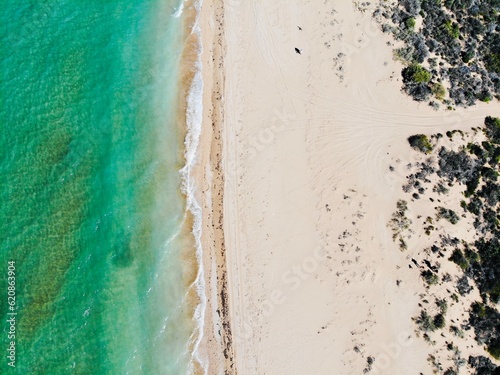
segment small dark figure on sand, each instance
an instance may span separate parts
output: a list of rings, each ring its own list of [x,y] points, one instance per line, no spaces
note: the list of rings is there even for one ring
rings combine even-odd
[[[300,55],[301,55],[301,50],[297,48],[295,48],[295,52]]]
[[[300,31],[302,31],[302,28],[299,26],[297,26]]]

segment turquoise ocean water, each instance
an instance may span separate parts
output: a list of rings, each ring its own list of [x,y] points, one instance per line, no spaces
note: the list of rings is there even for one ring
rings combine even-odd
[[[185,215],[185,203],[180,191],[181,177],[178,171],[183,165],[182,136],[176,113],[179,68],[184,37],[182,18],[173,16],[179,5],[179,0],[2,0],[0,4],[0,292],[0,316],[2,320],[0,374],[186,374],[190,359],[189,339],[193,331],[192,313],[187,306],[184,269],[181,251],[192,243],[187,237],[178,235]],[[16,368],[8,366],[9,331],[7,289],[8,261],[15,261],[16,293]]]

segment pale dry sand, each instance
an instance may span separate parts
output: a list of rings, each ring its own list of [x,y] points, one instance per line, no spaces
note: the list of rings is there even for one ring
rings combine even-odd
[[[407,171],[400,163],[415,158],[405,139],[411,134],[444,132],[450,128],[465,129],[481,125],[485,115],[500,115],[498,104],[489,104],[450,112],[433,110],[425,104],[418,104],[400,93],[400,65],[392,60],[392,43],[371,20],[371,11],[361,12],[352,2],[281,0],[230,0],[224,1],[204,0],[202,14],[204,81],[204,123],[198,170],[200,200],[204,210],[203,224],[204,262],[208,300],[202,355],[209,360],[208,374],[362,374],[371,355],[375,358],[370,374],[429,374],[432,370],[426,359],[430,352],[428,344],[415,336],[415,325],[410,319],[419,313],[419,294],[425,292],[417,270],[408,267],[411,252],[401,253],[387,225],[398,199],[405,197],[402,189]]]

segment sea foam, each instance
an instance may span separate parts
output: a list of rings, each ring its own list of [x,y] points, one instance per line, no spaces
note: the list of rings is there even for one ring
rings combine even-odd
[[[173,17],[178,18],[182,15],[184,8],[184,0],[180,0],[180,2],[177,9],[173,15]]]
[[[201,240],[202,230],[202,209],[195,196],[196,190],[196,186],[192,170],[197,160],[202,124],[203,102],[203,84],[202,73],[203,65],[201,60],[201,56],[203,49],[201,39],[200,15],[202,0],[195,2],[196,16],[191,33],[196,35],[197,39],[197,59],[195,63],[195,73],[187,97],[186,120],[187,132],[185,140],[185,165],[180,171],[182,178],[182,184],[181,188],[186,197],[187,210],[193,215],[193,223],[192,232],[194,237],[196,249],[196,256],[198,264],[198,272],[194,283],[199,299],[199,303],[195,309],[194,318],[197,325],[192,337],[193,346],[192,357],[189,370],[190,374],[194,372],[194,363],[198,363],[203,369],[206,375],[208,372],[208,363],[206,358],[204,358],[200,352],[200,346],[203,336],[207,298],[205,292],[205,279],[202,256],[202,244]],[[182,12],[183,4],[178,10]]]

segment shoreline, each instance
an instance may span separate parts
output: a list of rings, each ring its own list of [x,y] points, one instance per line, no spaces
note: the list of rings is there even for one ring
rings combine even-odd
[[[203,65],[202,73],[204,89],[203,94],[202,126],[196,164],[192,171],[196,187],[196,199],[201,205],[201,250],[200,267],[204,270],[202,283],[204,288],[206,301],[203,330],[199,351],[200,358],[205,363],[204,374],[236,374],[234,359],[228,290],[226,251],[223,226],[224,214],[224,207],[223,203],[225,178],[223,166],[223,158],[224,108],[223,104],[224,86],[224,62],[225,42],[223,34],[224,22],[224,4],[210,0],[203,0],[199,17],[201,41],[203,48],[200,58]]]
[[[185,203],[185,216],[181,231],[188,240],[189,245],[183,252],[183,256],[186,266],[184,271],[185,279],[186,296],[190,323],[194,326],[187,348],[190,358],[188,373],[193,374],[206,374],[204,359],[200,357],[200,344],[203,340],[204,320],[206,302],[203,267],[201,263],[202,252],[201,243],[201,212],[196,195],[197,184],[193,169],[195,170],[200,138],[201,124],[200,114],[202,109],[201,96],[203,92],[202,68],[200,57],[203,50],[199,26],[200,20],[200,8],[202,0],[191,0],[182,4],[175,16],[183,18],[184,30],[184,45],[181,60],[177,112],[179,128],[179,159],[181,163],[178,171],[181,176],[180,192]]]

